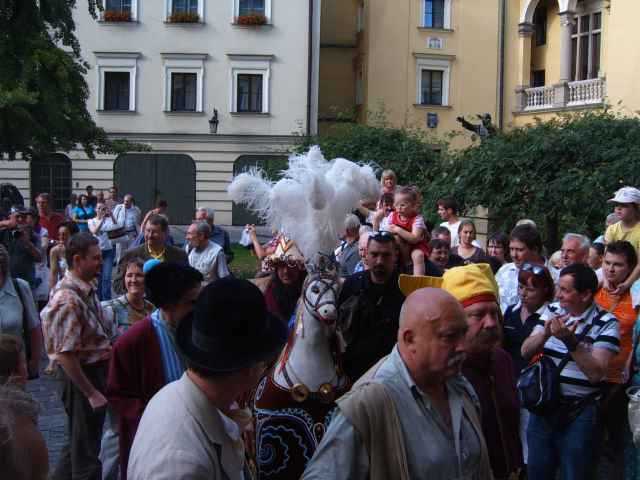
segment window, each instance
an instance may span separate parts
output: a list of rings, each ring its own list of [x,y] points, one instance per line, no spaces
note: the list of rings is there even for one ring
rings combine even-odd
[[[191,53],[188,54],[167,53],[161,54],[163,58],[164,80],[164,94],[163,111],[168,112],[203,112],[203,90],[204,60],[209,56],[205,54]]]
[[[136,111],[136,90],[137,60],[141,53],[137,52],[93,52],[96,57],[97,86],[96,91],[98,111]]]
[[[198,0],[172,0],[172,6],[171,13],[185,13],[198,14]]]
[[[104,4],[105,8],[100,14],[101,21],[112,22],[120,22],[137,21],[137,0],[107,0]]]
[[[547,9],[544,7],[537,7],[534,13],[533,20],[535,43],[536,46],[541,46],[546,44],[547,36]]]
[[[165,16],[164,21],[171,23],[202,23],[204,19],[204,0],[165,0]]]
[[[233,10],[232,23],[236,23],[237,17],[252,15],[262,15],[267,19],[267,23],[271,23],[271,0],[232,0],[234,5]]]
[[[531,83],[532,87],[541,87],[545,85],[546,79],[546,74],[545,70],[537,70],[532,72],[532,78]]]
[[[196,111],[197,99],[197,73],[181,73],[171,72],[171,111]]]
[[[421,99],[420,104],[425,105],[442,105],[443,72],[439,70],[430,70],[422,69],[421,94]]]
[[[130,104],[130,72],[123,72],[107,71],[104,75],[104,81],[105,85],[104,92],[104,110],[129,110]]]
[[[449,106],[449,96],[450,60],[441,56],[420,56],[417,60],[417,99],[416,103],[420,105],[436,105]]]
[[[264,114],[269,113],[269,97],[270,65],[273,58],[271,55],[244,55],[228,54],[231,64],[231,82],[232,86],[231,90],[230,109],[231,113],[243,113]]]
[[[445,0],[425,0],[424,27],[431,28],[444,28],[444,8]]]
[[[572,29],[572,80],[583,80],[595,78],[599,76],[600,67],[602,14],[601,12],[594,12],[576,16]]]
[[[131,6],[132,0],[107,0],[106,3],[105,10],[117,11],[122,12],[131,12]]]
[[[265,15],[265,0],[239,0],[239,9],[238,16],[253,15],[259,14],[261,15]]]

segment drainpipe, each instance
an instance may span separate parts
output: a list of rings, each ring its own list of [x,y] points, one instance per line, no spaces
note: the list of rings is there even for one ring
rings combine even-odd
[[[307,91],[307,124],[306,133],[307,137],[311,137],[311,121],[312,99],[313,61],[313,32],[314,14],[313,16],[314,8],[314,0],[309,0],[308,38],[308,68]]]
[[[507,5],[506,0],[501,0],[500,11],[499,48],[499,76],[498,83],[499,81],[498,94],[498,129],[503,131],[504,123],[504,95],[505,85],[504,87],[505,79],[505,47],[506,25],[506,11]]]

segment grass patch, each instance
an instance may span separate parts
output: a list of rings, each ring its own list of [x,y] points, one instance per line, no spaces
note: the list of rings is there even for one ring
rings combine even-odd
[[[257,258],[253,253],[253,251],[234,242],[231,246],[231,248],[234,253],[234,259],[230,265],[230,269],[237,278],[246,279],[255,278],[255,276],[259,266]]]

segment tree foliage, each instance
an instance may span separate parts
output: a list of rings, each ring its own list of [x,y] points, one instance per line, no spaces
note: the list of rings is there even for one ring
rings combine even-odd
[[[453,153],[441,159],[437,174],[428,191],[431,200],[445,194],[455,197],[467,210],[478,205],[488,207],[495,227],[508,232],[519,218],[531,218],[543,227],[548,247],[557,248],[560,233],[572,231],[586,234],[593,238],[603,232],[605,216],[613,210],[606,202],[619,187],[626,185],[638,185],[640,181],[640,119],[636,116],[623,116],[608,109],[562,116],[546,122],[537,120],[534,124],[509,130],[468,149]]]
[[[86,108],[89,91],[84,76],[87,72],[87,65],[81,60],[79,43],[75,35],[75,26],[72,14],[77,2],[73,0],[0,0],[0,156],[7,155],[12,159],[19,153],[26,159],[56,151],[69,151],[79,143],[91,158],[95,152],[118,152],[145,148],[125,141],[110,141],[103,129],[97,127]],[[95,16],[97,8],[102,8],[93,0],[87,0],[90,12]]]

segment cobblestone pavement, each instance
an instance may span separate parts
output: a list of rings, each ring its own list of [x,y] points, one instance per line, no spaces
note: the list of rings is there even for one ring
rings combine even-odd
[[[60,397],[60,381],[56,380],[53,375],[44,375],[42,372],[39,379],[28,382],[27,389],[40,404],[39,428],[43,435],[48,447],[49,453],[50,472],[55,466],[60,456],[61,451],[66,442],[68,434],[66,430],[67,418]],[[46,365],[46,360],[41,367],[41,372],[43,371]]]

